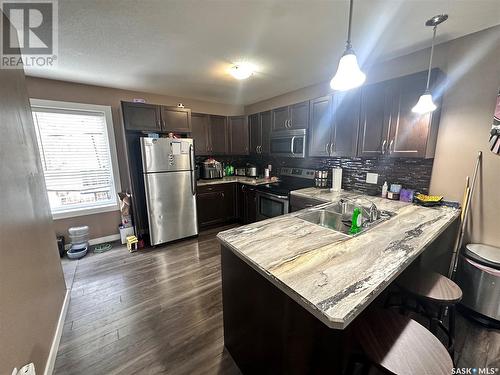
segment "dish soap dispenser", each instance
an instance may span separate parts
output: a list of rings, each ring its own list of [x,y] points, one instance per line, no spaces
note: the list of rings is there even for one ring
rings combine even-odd
[[[362,216],[361,211],[359,208],[355,208],[353,212],[352,221],[351,227],[349,231],[350,234],[356,234],[360,232],[362,223]]]

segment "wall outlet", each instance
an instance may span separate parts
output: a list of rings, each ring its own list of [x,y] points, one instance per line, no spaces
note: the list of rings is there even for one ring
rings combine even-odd
[[[377,184],[378,182],[378,174],[376,173],[367,173],[366,178],[366,183],[373,184]]]

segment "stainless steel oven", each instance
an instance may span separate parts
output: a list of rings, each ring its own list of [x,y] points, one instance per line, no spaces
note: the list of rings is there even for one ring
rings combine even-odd
[[[306,129],[298,129],[296,130],[288,130],[273,132],[271,136],[271,154],[275,156],[289,157],[296,158],[305,158],[306,140]]]
[[[262,220],[286,214],[289,212],[289,200],[287,195],[280,195],[268,192],[257,191],[257,221]]]

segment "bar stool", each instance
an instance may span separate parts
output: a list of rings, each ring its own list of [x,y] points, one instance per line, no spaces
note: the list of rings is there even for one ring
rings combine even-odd
[[[429,329],[437,338],[439,329],[447,336],[448,342],[447,349],[453,359],[454,353],[455,331],[455,307],[462,297],[462,291],[458,285],[448,278],[440,274],[423,270],[416,267],[404,272],[395,282],[402,292],[401,304],[398,306],[401,312],[405,314],[412,311],[428,319],[429,325]],[[444,324],[444,316],[445,310],[448,310],[448,325]],[[385,306],[389,305],[387,300]],[[414,305],[409,304],[414,301]]]
[[[375,309],[365,313],[353,322],[351,329],[358,345],[363,351],[357,356],[352,356],[348,364],[346,375],[351,375],[355,373],[356,363],[362,364],[362,373],[367,375],[372,365],[385,373],[403,375],[407,374],[432,375],[448,375],[452,373],[453,361],[443,344],[431,333],[419,323],[407,317],[390,310]]]

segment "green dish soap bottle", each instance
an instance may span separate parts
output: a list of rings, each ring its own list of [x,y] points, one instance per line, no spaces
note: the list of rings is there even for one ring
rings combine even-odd
[[[359,208],[355,208],[353,212],[352,221],[351,227],[349,231],[350,234],[356,234],[360,232],[361,230],[362,220],[362,216],[361,211]]]

